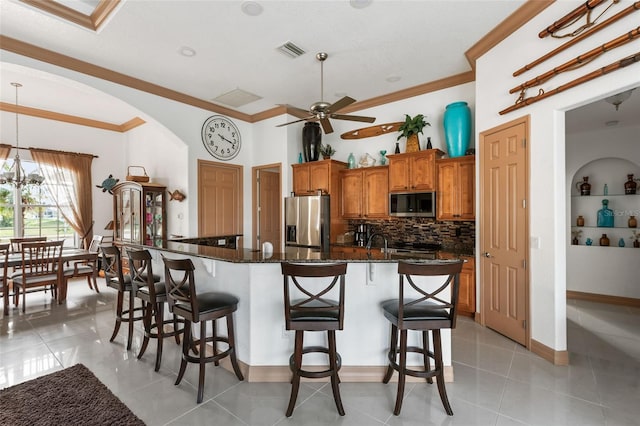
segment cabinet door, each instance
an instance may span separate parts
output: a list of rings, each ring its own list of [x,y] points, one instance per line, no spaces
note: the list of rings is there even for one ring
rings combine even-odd
[[[457,178],[458,176],[457,187],[457,193],[459,197],[458,204],[458,218],[464,220],[475,220],[475,159],[472,157],[468,159],[461,160],[458,165]]]
[[[457,210],[456,209],[456,200],[457,196],[456,191],[456,172],[457,170],[455,162],[439,162],[437,165],[437,178],[438,182],[437,197],[437,219],[442,220],[449,220],[456,219]]]
[[[321,162],[313,162],[309,164],[309,192],[315,192],[321,190],[328,194],[330,189],[329,165],[327,161]]]
[[[410,157],[410,174],[409,189],[417,191],[436,191],[435,152],[432,150],[427,150],[414,155]]]
[[[469,257],[465,257],[466,262],[460,274],[459,281],[460,284],[459,289],[458,308],[459,312],[464,313],[471,314],[475,313],[476,298],[475,297],[475,262],[473,258]]]
[[[131,241],[135,243],[143,243],[142,234],[143,219],[142,200],[142,194],[141,190],[132,188],[130,193],[132,209],[131,212]]]
[[[365,170],[363,175],[364,189],[363,199],[364,207],[364,217],[369,218],[384,218],[388,217],[389,170],[385,167],[382,167],[369,170]]]
[[[297,195],[304,195],[308,193],[309,189],[309,168],[308,164],[302,164],[298,165],[293,165],[293,192]]]
[[[389,192],[401,192],[409,190],[409,156],[389,156]]]
[[[362,201],[363,187],[363,175],[362,171],[356,170],[351,171],[345,171],[341,173],[341,216],[344,218],[358,218],[362,217],[363,211]]]

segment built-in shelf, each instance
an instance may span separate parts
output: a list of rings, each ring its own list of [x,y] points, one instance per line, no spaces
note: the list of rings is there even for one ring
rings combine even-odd
[[[600,229],[604,230],[609,229],[623,229],[636,230],[640,233],[640,228],[631,228],[623,226],[606,227],[588,226],[579,226],[573,225],[572,228],[576,228],[581,229],[581,228],[592,229]]]

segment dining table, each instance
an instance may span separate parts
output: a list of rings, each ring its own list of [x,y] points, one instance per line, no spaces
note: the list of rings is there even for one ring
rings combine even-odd
[[[97,261],[99,253],[90,251],[85,249],[68,247],[67,249],[63,247],[60,262],[58,269],[58,280],[57,303],[61,304],[66,301],[67,291],[67,281],[64,276],[64,264],[73,261]],[[19,252],[9,253],[6,263],[8,267],[16,267],[22,265],[22,253]],[[9,298],[8,297],[8,280],[3,280],[3,292],[4,314],[8,315]],[[4,268],[4,263],[0,258],[0,268]]]

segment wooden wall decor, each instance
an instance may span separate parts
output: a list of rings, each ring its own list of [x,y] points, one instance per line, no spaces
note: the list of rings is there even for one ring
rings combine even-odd
[[[519,97],[515,104],[499,112],[500,115],[503,115],[546,98],[562,92],[566,90],[615,71],[633,64],[640,62],[640,52],[639,52],[614,62],[606,66],[573,80],[550,91],[546,92],[540,88],[539,94],[533,97],[528,98],[524,98],[524,96]]]
[[[509,93],[521,92],[522,95],[526,89],[532,87],[542,84],[560,73],[578,68],[585,65],[599,56],[607,52],[632,41],[640,36],[640,26],[608,42],[574,58],[557,67],[530,80],[514,88],[510,89]]]
[[[613,5],[620,2],[620,0],[611,0],[611,4],[599,15],[595,19],[591,20],[591,13],[595,8],[604,3],[606,3],[610,0],[587,0],[584,4],[578,7],[539,33],[539,38],[544,38],[550,35],[551,36],[556,38],[573,37],[579,34],[586,29],[590,27]],[[556,34],[560,30],[565,29],[579,21],[583,17],[585,17],[585,23],[575,30],[569,33],[561,35]]]
[[[389,123],[372,126],[358,129],[343,133],[341,136],[342,139],[358,139],[371,137],[397,131],[404,122],[395,122],[393,123]]]
[[[636,1],[625,9],[581,34],[573,38],[564,44],[537,59],[514,72],[513,75],[515,77],[522,74],[570,47],[571,46],[586,38],[626,16],[640,9],[640,1]]]

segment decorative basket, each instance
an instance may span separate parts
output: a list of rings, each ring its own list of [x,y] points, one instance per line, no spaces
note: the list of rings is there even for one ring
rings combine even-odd
[[[142,166],[128,166],[128,169],[126,179],[127,181],[142,182],[149,182],[150,179],[146,172],[146,169]],[[133,168],[142,169],[143,175],[135,175],[131,174],[131,168]]]

